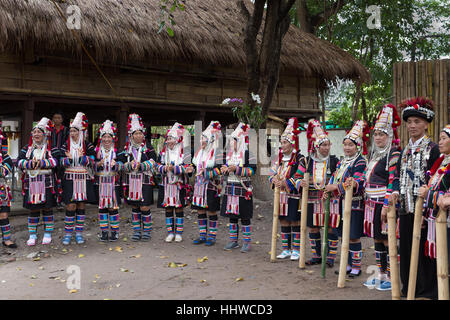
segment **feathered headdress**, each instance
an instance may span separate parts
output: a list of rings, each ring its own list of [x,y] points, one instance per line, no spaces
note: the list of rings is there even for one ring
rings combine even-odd
[[[367,155],[368,151],[367,150],[367,141],[369,140],[370,134],[370,129],[365,121],[361,120],[356,121],[356,122],[352,128],[344,138],[343,140],[348,139],[355,143],[357,146],[358,151],[362,151],[362,155]]]
[[[318,147],[324,142],[326,141],[330,141],[328,137],[328,134],[324,128],[323,130],[321,123],[315,119],[310,119],[308,123],[308,125],[306,133],[308,141],[308,154],[312,154],[316,152]]]
[[[424,97],[418,97],[403,101],[399,107],[403,109],[402,114],[403,121],[407,121],[410,116],[414,116],[419,117],[425,120],[430,123],[431,123],[434,118],[435,113],[434,112],[433,101]]]

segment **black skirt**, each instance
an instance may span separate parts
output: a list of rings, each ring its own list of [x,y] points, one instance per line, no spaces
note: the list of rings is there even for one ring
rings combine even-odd
[[[300,221],[300,217],[301,217],[299,210],[299,199],[293,198],[288,198],[288,215],[286,216],[279,216],[280,221],[281,220],[288,221]]]
[[[376,204],[375,206],[373,222],[373,238],[376,240],[388,240],[388,235],[386,234],[382,234],[381,231],[382,230],[381,225],[382,227],[381,218],[381,213],[383,206],[383,204]]]
[[[117,205],[120,205],[121,203],[122,192],[122,188],[118,185],[115,186],[115,191],[117,203]],[[99,196],[99,186],[98,184],[94,184],[94,189],[95,197],[96,201],[95,201],[98,205],[100,197]]]
[[[217,191],[218,190],[212,190],[208,189],[207,192],[207,208],[200,207],[195,205],[191,205],[192,210],[193,209],[200,210],[205,210],[211,212],[219,211],[220,209],[220,196]]]
[[[125,188],[125,190],[124,199],[127,204],[131,206],[149,206],[153,204],[154,203],[153,190],[154,186],[149,184],[143,184],[142,187],[143,200],[141,201],[135,201],[129,200],[127,199],[128,195],[128,187]]]
[[[173,207],[163,206],[164,200],[164,186],[160,185],[158,187],[158,199],[157,206],[158,208],[177,209],[177,207]],[[180,191],[179,196],[181,207],[182,208],[186,207],[187,203],[186,198],[186,189],[184,188],[183,187]]]
[[[245,198],[243,197],[239,197],[239,214],[232,214],[226,213],[227,199],[227,195],[224,195],[222,201],[221,206],[221,210],[220,215],[225,217],[232,218],[238,218],[247,220],[252,218],[253,216],[253,197],[249,200],[245,200]]]
[[[33,210],[50,209],[56,206],[56,195],[53,193],[52,188],[46,188],[45,197],[46,202],[39,204],[34,204],[28,203],[29,201],[29,192],[26,188],[25,193],[25,194],[23,198],[23,207],[27,209]]]
[[[350,227],[350,239],[359,239],[364,236],[364,206],[360,204],[363,201],[353,201],[352,204],[351,216]],[[340,220],[338,228],[337,226],[338,235],[342,238],[343,215],[343,200],[341,197],[340,202]]]
[[[62,182],[62,187],[63,191],[62,196],[62,200],[66,205],[72,203],[77,202],[72,200],[73,196],[73,180],[67,180],[65,177]],[[87,179],[86,184],[86,188],[87,200],[81,202],[87,202],[91,204],[96,204],[98,203],[95,193],[94,189],[93,180]]]

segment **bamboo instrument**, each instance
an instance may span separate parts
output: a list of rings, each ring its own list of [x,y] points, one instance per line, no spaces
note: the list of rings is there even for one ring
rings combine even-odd
[[[395,203],[392,203],[389,207],[387,212],[388,230],[388,239],[390,267],[391,278],[392,296],[392,300],[400,300],[400,283],[399,274],[398,255],[397,248],[396,225],[396,214]]]
[[[342,243],[340,260],[340,264],[338,282],[337,287],[341,288],[345,287],[345,283],[346,269],[348,258],[349,248],[350,226],[351,216],[351,212],[353,193],[353,182],[352,185],[345,189],[345,194],[343,215],[342,238]]]
[[[304,269],[306,260],[306,243],[307,237],[306,239],[307,231],[307,208],[308,202],[309,180],[310,175],[307,171],[304,175],[303,179],[308,182],[307,186],[302,188],[302,192],[301,213],[301,217],[300,250],[299,264],[299,268]],[[308,165],[305,167],[308,168]]]
[[[421,197],[417,197],[415,208],[414,224],[413,231],[412,247],[410,261],[410,267],[408,285],[407,300],[415,300],[415,295],[417,276],[418,263],[420,242],[421,234],[421,228],[423,212],[423,205],[424,199]]]
[[[447,227],[447,214],[446,210],[440,209],[436,219],[436,248],[437,270],[438,292],[438,300],[449,300],[449,287],[448,268]]]
[[[327,199],[326,199],[324,203],[325,215],[324,226],[323,230],[324,236],[324,243],[322,253],[322,257],[321,274],[322,278],[325,278],[326,270],[326,259],[328,248],[328,230],[329,226],[330,206],[330,194]]]
[[[275,187],[274,196],[273,218],[272,232],[271,251],[271,253],[270,261],[275,263],[276,259],[276,249],[277,239],[278,221],[280,205],[280,189],[279,187]]]

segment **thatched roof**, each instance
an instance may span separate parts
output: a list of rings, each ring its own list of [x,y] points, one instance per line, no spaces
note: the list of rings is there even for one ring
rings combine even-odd
[[[175,35],[172,39],[164,32],[158,33],[159,1],[129,0],[58,0],[59,5],[65,10],[68,4],[75,4],[80,7],[82,16],[80,35],[90,51],[98,61],[122,64],[154,60],[170,60],[213,65],[244,67],[245,63],[243,44],[244,19],[234,0],[187,0],[185,12],[178,11],[174,13],[177,24],[174,28]],[[0,51],[20,52],[24,45],[31,46],[38,54],[61,53],[68,55],[81,55],[81,48],[50,0],[0,0]],[[365,68],[351,55],[339,48],[310,34],[304,33],[291,26],[284,40],[281,61],[282,70],[295,71],[306,76],[316,75],[325,79],[333,79],[337,76],[343,78],[368,80],[370,76]],[[251,9],[252,4],[248,1],[247,6]]]

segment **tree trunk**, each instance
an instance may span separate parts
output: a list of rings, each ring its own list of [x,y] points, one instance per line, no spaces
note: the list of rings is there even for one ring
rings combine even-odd
[[[358,112],[360,96],[361,94],[361,83],[358,81],[356,84],[356,90],[354,100],[352,106],[352,119],[353,123],[357,121]]]

